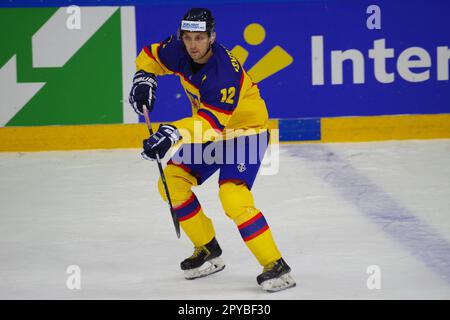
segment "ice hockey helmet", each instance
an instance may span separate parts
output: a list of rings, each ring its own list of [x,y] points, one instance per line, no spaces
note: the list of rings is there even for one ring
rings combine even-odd
[[[210,10],[205,8],[191,8],[184,16],[180,24],[178,31],[178,38],[181,38],[181,36],[184,31],[197,32],[207,32],[210,37],[213,31],[214,32],[215,25],[215,21]]]

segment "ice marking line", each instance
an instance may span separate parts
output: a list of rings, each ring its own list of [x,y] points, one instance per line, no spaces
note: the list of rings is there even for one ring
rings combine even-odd
[[[374,223],[380,226],[382,230],[406,248],[411,254],[419,259],[430,269],[443,278],[450,284],[450,243],[430,226],[415,216],[399,203],[391,196],[352,166],[350,162],[341,158],[325,145],[306,145],[304,146],[288,146],[288,153],[292,155],[321,165],[315,172],[339,192],[342,197],[351,202]]]

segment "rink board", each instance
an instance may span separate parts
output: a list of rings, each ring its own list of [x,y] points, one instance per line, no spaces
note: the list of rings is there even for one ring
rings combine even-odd
[[[442,114],[438,115],[410,115],[388,116],[327,118],[317,119],[287,119],[271,120],[269,126],[271,130],[280,130],[273,136],[272,143],[277,141],[289,143],[302,142],[357,142],[390,140],[450,138],[450,114]],[[99,149],[130,148],[141,148],[142,140],[148,136],[148,130],[145,124],[112,124],[106,125],[52,126],[20,127],[8,127],[0,128],[0,151],[38,151],[61,150]],[[154,122],[153,129],[157,128],[158,124]]]

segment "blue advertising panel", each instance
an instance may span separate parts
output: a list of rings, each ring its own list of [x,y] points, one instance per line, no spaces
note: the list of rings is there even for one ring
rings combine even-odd
[[[215,4],[209,5],[216,19],[217,40],[245,60],[244,67],[256,80],[267,103],[271,118],[305,118],[401,114],[430,114],[450,112],[450,85],[449,81],[450,35],[448,20],[450,13],[450,1],[429,1],[419,0],[377,1],[375,7],[373,1],[350,0],[335,1],[323,1],[240,3]],[[136,30],[138,51],[145,45],[161,41],[171,34],[175,34],[183,14],[190,8],[190,4],[164,5],[136,5]],[[176,76],[159,77],[154,121],[170,121],[190,114],[189,103]]]
[[[259,86],[267,104],[271,118],[310,118],[404,114],[427,114],[450,113],[450,84],[449,80],[450,34],[448,19],[450,15],[450,0],[380,0],[376,1],[358,0],[241,0],[151,0],[10,0],[0,2],[1,7],[65,6],[69,5],[102,6],[135,6],[137,54],[144,45],[161,41],[171,34],[175,34],[183,14],[192,6],[206,6],[211,9],[216,19],[217,40],[234,53]],[[190,114],[189,103],[176,76],[160,77],[153,121],[171,121]]]

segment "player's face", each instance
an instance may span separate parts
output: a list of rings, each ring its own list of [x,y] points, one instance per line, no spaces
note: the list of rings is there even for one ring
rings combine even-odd
[[[205,63],[209,57],[209,55],[206,55],[211,42],[212,44],[212,39],[209,37],[207,32],[184,32],[182,38],[184,44],[188,53],[193,60],[198,63]]]

